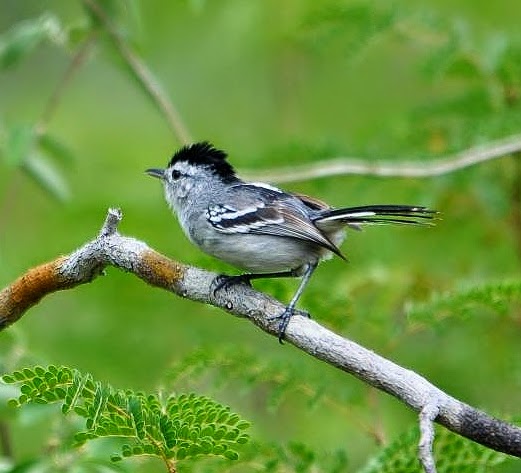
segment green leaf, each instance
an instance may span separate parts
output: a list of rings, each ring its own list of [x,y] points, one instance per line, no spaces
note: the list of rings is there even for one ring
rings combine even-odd
[[[145,423],[143,419],[143,407],[142,402],[140,397],[136,395],[130,397],[129,402],[129,410],[134,420],[136,431],[138,438],[143,439],[146,433],[145,430]]]
[[[222,427],[220,427],[215,431],[214,436],[214,438],[218,440],[222,439],[226,433],[226,428]]]
[[[200,446],[195,443],[194,443],[189,447],[188,451],[188,455],[192,457],[196,456],[201,453],[202,453],[202,450]]]
[[[244,430],[250,427],[251,425],[251,423],[247,421],[241,421],[237,423],[236,427],[240,430]]]
[[[34,377],[34,371],[29,368],[23,368],[22,371],[25,377],[25,379],[30,379]]]
[[[225,410],[224,410],[222,411],[221,411],[217,419],[217,422],[220,423],[227,423],[230,415],[229,411]]]
[[[237,460],[239,457],[238,453],[232,450],[226,450],[223,455],[224,455],[224,457],[230,460]]]
[[[383,3],[384,7],[372,3],[352,2],[334,4],[322,3],[317,2],[317,8],[309,13],[308,17],[304,23],[300,40],[307,46],[319,52],[327,48],[329,51],[339,49],[344,57],[351,59],[358,55],[374,40],[377,35],[381,35],[392,28],[398,19],[391,2]]]
[[[188,452],[186,448],[179,448],[176,454],[176,458],[179,460],[183,460],[184,459],[188,456]]]
[[[94,426],[95,426],[99,418],[102,414],[103,409],[104,409],[107,397],[108,392],[102,385],[101,383],[96,383],[96,388],[95,397],[93,403],[93,407],[92,422]]]
[[[70,194],[69,186],[54,164],[44,158],[40,155],[34,153],[27,156],[23,163],[23,168],[28,175],[42,188],[52,197],[58,199],[56,200],[64,201],[68,199]]]
[[[437,320],[451,316],[463,317],[479,308],[484,308],[494,310],[500,315],[508,314],[508,307],[521,300],[521,279],[506,279],[498,282],[492,282],[476,285],[470,285],[442,294],[434,294],[429,302],[409,304],[406,311],[410,322],[421,322],[431,324]]]
[[[202,429],[201,434],[202,437],[213,437],[215,430],[215,424],[208,424]]]
[[[58,139],[46,133],[38,138],[38,144],[43,152],[48,156],[56,160],[65,164],[69,164],[75,161],[75,157],[72,151],[63,143]]]
[[[225,440],[232,441],[238,438],[239,434],[239,430],[238,429],[234,429],[227,432],[224,437]]]
[[[214,446],[214,445],[211,441],[207,440],[202,440],[201,443],[201,452],[205,454],[209,454],[211,453]]]
[[[38,377],[35,377],[32,382],[33,382],[33,385],[39,390],[45,389],[45,385],[46,386],[42,379]]]
[[[74,439],[78,444],[82,444],[89,440],[89,436],[87,432],[78,432],[74,435]]]
[[[18,381],[26,380],[25,379],[25,377],[22,372],[18,371],[14,371],[12,374],[13,377]]]
[[[220,455],[222,456],[226,450],[226,446],[222,444],[217,444],[219,445],[215,445],[212,452],[215,455]]]
[[[21,21],[15,25],[9,30],[0,36],[0,68],[6,68],[12,66],[24,59],[44,40],[50,40],[55,43],[60,44],[64,44],[64,34],[60,23],[57,17],[49,13],[45,13],[38,18]]]
[[[240,416],[236,414],[232,414],[228,419],[226,423],[229,425],[233,426],[233,425],[237,424],[240,419]]]
[[[6,164],[13,167],[22,165],[22,164],[32,151],[35,140],[34,128],[26,124],[21,125],[14,125],[8,130],[4,152]]]
[[[434,456],[437,460],[437,465],[439,473],[448,472],[478,472],[491,471],[492,467],[504,462],[509,456],[494,451],[451,432],[444,428],[437,426],[434,447]],[[417,458],[417,449],[419,435],[417,427],[415,427],[384,448],[374,457],[357,473],[419,473],[423,471]]]
[[[77,372],[73,379],[71,384],[67,390],[67,393],[62,408],[62,412],[65,414],[74,408],[82,393],[85,383],[87,379],[87,375],[81,375]]]
[[[168,397],[165,402],[156,394],[146,394],[129,390],[115,390],[110,386],[94,380],[90,374],[83,374],[65,367],[53,367],[45,368],[38,366],[34,368],[26,368],[3,376],[6,380],[20,385],[21,394],[18,399],[9,401],[10,406],[19,406],[24,403],[48,404],[52,402],[63,400],[62,411],[65,414],[71,411],[85,419],[85,429],[74,434],[75,444],[80,445],[92,439],[111,436],[128,437],[130,443],[122,446],[121,455],[117,454],[113,458],[119,459],[125,457],[140,455],[154,455],[163,458],[184,458],[202,455],[224,455],[227,451],[227,458],[236,458],[236,453],[231,451],[230,447],[246,442],[249,438],[236,427],[222,424],[216,429],[214,425],[204,423],[204,410],[208,410],[223,420],[231,420],[231,424],[240,425],[244,428],[249,424],[238,415],[230,412],[230,408],[222,405],[206,397],[200,397],[194,394]]]
[[[3,382],[7,384],[12,384],[16,382],[17,382],[14,376],[7,374],[5,375],[3,375],[2,378]]]
[[[144,450],[142,446],[141,445],[137,445],[132,448],[132,454],[135,455],[142,455],[144,452]]]
[[[43,393],[43,397],[48,403],[57,401],[60,399],[55,392],[45,392]]]
[[[122,454],[124,457],[128,457],[132,455],[132,448],[130,445],[126,444],[124,444],[121,448]]]
[[[30,385],[26,384],[24,384],[20,387],[20,391],[24,394],[30,396],[33,391],[33,389]]]
[[[19,407],[20,407],[20,402],[16,399],[12,399],[12,398],[7,401],[7,405],[12,408]]]

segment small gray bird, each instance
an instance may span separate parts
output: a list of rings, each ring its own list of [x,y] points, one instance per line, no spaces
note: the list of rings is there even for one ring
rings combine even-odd
[[[345,226],[358,229],[367,224],[404,224],[421,225],[430,224],[436,212],[425,207],[404,205],[373,205],[335,209],[317,199],[298,194],[289,193],[265,183],[248,183],[237,177],[233,168],[226,160],[227,154],[204,141],[183,147],[174,154],[166,169],[147,169],[146,173],[163,181],[166,201],[178,218],[180,224],[188,239],[205,252],[249,273],[236,276],[219,276],[216,282],[214,293],[235,283],[250,283],[252,279],[282,277],[303,277],[293,298],[279,318],[278,336],[281,343],[297,302],[319,262],[334,254],[345,259],[338,247],[345,237]]]

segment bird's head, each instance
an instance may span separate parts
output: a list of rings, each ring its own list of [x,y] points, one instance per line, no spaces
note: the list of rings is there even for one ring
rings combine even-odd
[[[186,197],[192,192],[204,192],[206,186],[210,186],[217,181],[229,183],[237,180],[234,169],[226,160],[227,154],[223,151],[216,148],[208,142],[200,142],[182,147],[173,155],[165,169],[151,168],[145,171],[148,175],[158,178],[163,182],[166,198],[169,204],[175,208],[178,200]]]

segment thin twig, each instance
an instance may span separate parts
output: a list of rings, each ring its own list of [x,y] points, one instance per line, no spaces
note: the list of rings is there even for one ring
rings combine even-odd
[[[96,0],[83,0],[83,2],[90,10],[101,22],[114,43],[121,56],[128,65],[136,77],[142,85],[155,104],[165,117],[173,133],[181,144],[186,144],[192,141],[190,134],[179,113],[167,94],[162,88],[158,80],[147,66],[135,53],[121,36],[107,14]]]
[[[97,38],[97,32],[91,32],[81,45],[74,55],[72,59],[47,102],[38,122],[35,127],[36,134],[40,136],[45,134],[49,123],[56,110],[64,92],[75,74],[85,62]]]
[[[109,208],[106,218],[99,233],[99,237],[106,237],[115,234],[117,231],[117,227],[123,216],[121,210],[118,208]]]
[[[431,403],[427,403],[421,410],[419,414],[420,439],[419,442],[419,457],[425,472],[426,473],[436,473],[436,467],[433,452],[433,445],[435,436],[434,421],[439,412],[439,406],[438,401]]]
[[[490,142],[485,145],[472,148],[446,157],[413,161],[370,161],[359,158],[341,157],[308,164],[263,171],[243,171],[242,175],[247,175],[249,179],[272,182],[287,182],[300,181],[336,175],[361,175],[387,177],[397,177],[420,178],[432,177],[450,173],[487,161],[507,156],[517,152],[521,151],[521,135],[514,135],[500,140]]]

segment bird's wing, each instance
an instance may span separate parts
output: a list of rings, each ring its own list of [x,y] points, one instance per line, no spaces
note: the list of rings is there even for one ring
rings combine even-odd
[[[309,209],[319,211],[332,209],[330,205],[323,201],[314,197],[299,193],[293,193],[292,195],[302,201]]]
[[[270,235],[297,239],[314,243],[331,251],[343,258],[340,251],[314,224],[310,219],[302,201],[273,187],[262,184],[245,184],[241,183],[231,187],[230,192],[222,202],[211,206],[207,209],[206,216],[210,224],[217,230],[224,233],[243,233],[263,235]]]

